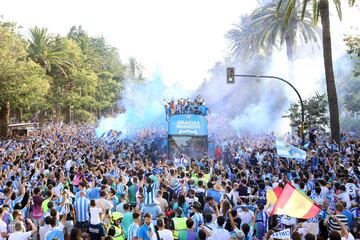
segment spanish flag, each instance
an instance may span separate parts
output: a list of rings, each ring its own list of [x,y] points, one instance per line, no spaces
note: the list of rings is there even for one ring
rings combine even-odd
[[[266,198],[267,202],[266,207],[269,207],[271,205],[273,206],[276,202],[279,197],[280,196],[283,189],[280,187],[278,186],[270,190],[267,190],[266,194]]]
[[[275,214],[280,215],[287,215],[291,217],[306,219],[312,218],[319,214],[321,208],[316,204],[312,200],[302,193],[293,187],[291,184],[287,183],[276,202],[272,210],[271,215]]]

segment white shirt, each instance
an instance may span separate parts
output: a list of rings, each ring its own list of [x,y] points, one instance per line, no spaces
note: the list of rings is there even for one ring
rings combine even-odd
[[[341,236],[341,240],[354,240],[354,236],[350,233],[349,232],[348,238],[342,237]]]
[[[230,236],[231,237],[229,232],[225,229],[221,228],[216,228],[218,229],[213,229],[211,236],[210,240],[211,239],[216,240],[222,239],[220,240],[230,240]]]
[[[327,187],[323,186],[321,186],[321,190],[320,194],[322,198],[323,196],[324,200],[326,198],[328,193],[329,193],[329,189]]]
[[[165,212],[165,210],[168,206],[168,201],[167,203],[166,199],[162,198],[156,198],[156,200],[158,203],[158,205],[162,211],[163,212]]]
[[[90,223],[94,225],[99,224],[101,222],[99,214],[103,211],[99,208],[95,207],[91,207],[90,210]]]
[[[67,159],[65,166],[66,170],[68,170],[69,171],[74,162],[73,161],[69,159],[68,161]]]
[[[7,233],[7,225],[1,218],[0,220],[0,240],[6,240],[6,238],[3,238],[1,235],[1,233]]]
[[[40,238],[40,240],[44,240],[44,238],[46,233],[51,230],[51,226],[49,225],[43,225],[45,226],[40,226],[39,232]]]
[[[32,234],[32,232],[31,231],[25,232],[19,232],[17,231],[11,234],[10,235],[8,240],[27,240]]]
[[[346,192],[342,192],[344,193],[340,193],[338,196],[338,199],[342,201],[345,201],[346,203],[346,209],[349,209],[351,207],[351,203],[349,194]]]
[[[239,211],[238,213],[239,217],[241,220],[241,225],[247,224],[251,223],[252,220],[254,215],[252,211],[248,210],[250,211],[244,212],[246,211]]]
[[[59,199],[61,196],[61,189],[62,189],[64,185],[61,183],[58,184],[58,185],[54,187],[54,192]]]
[[[354,198],[356,197],[356,194],[359,189],[357,187],[354,183],[347,183],[345,184],[346,190],[346,192],[351,196]]]
[[[106,209],[104,210],[109,210],[113,208],[113,203],[110,201],[106,199],[102,198],[98,199],[96,201],[96,207],[101,208],[102,206]]]
[[[170,230],[166,229],[162,229],[164,230],[160,230],[158,231],[160,239],[165,240],[173,240],[174,238],[173,239],[173,234]]]

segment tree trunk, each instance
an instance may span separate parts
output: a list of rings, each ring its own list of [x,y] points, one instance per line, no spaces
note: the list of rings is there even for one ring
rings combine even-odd
[[[336,88],[333,69],[332,58],[331,38],[330,29],[329,8],[329,4],[328,0],[320,0],[319,7],[322,26],[323,48],[323,52],[324,62],[326,81],[328,101],[329,106],[330,118],[331,135],[332,139],[339,143],[340,141],[340,132],[339,119],[338,104]]]
[[[0,138],[7,138],[8,134],[8,129],[10,113],[10,103],[8,102],[6,102],[2,104],[0,111]]]
[[[60,122],[61,112],[61,108],[59,103],[57,104],[56,105],[56,122]]]
[[[288,77],[290,82],[293,82],[294,78],[294,66],[293,62],[294,56],[294,44],[295,44],[292,38],[287,36],[285,39],[287,53],[288,63]]]
[[[71,106],[69,105],[68,104],[65,108],[65,121],[63,121],[67,124],[70,124],[71,122]]]
[[[96,112],[97,116],[97,119],[101,119],[101,108],[98,108]]]
[[[40,110],[39,117],[39,125],[40,129],[42,129],[45,123],[45,110]]]
[[[22,109],[18,108],[14,110],[16,111],[15,112],[16,122],[19,123],[22,121]]]

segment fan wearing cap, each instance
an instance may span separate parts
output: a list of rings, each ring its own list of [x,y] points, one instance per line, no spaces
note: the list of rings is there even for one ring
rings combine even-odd
[[[125,238],[123,231],[120,225],[123,218],[123,215],[119,212],[113,212],[110,217],[110,224],[107,231],[108,233],[108,235],[113,235],[113,239],[116,240],[124,240]]]

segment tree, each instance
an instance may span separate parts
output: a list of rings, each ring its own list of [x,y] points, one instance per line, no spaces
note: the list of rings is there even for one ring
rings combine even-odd
[[[22,38],[12,30],[6,27],[0,26],[0,87],[1,91],[0,98],[0,104],[1,108],[0,115],[0,137],[6,137],[8,129],[10,108],[22,108],[31,106],[35,102],[39,103],[44,102],[44,97],[47,92],[49,86],[45,78],[45,71],[38,64],[27,58],[26,45]]]
[[[87,119],[96,112],[100,118],[102,112],[107,111],[113,113],[122,89],[122,81],[126,79],[126,66],[121,63],[118,51],[107,43],[104,37],[91,37],[80,27],[72,27],[67,37],[51,34],[44,28],[35,27],[30,29],[29,37],[25,40],[15,33],[16,24],[0,22],[0,26],[15,36],[17,40],[27,51],[24,56],[15,53],[20,58],[16,61],[27,61],[28,65],[20,66],[12,72],[14,76],[6,76],[4,71],[10,69],[7,64],[13,61],[4,57],[0,60],[3,64],[4,69],[0,69],[0,73],[4,73],[1,79],[23,78],[27,85],[23,86],[15,80],[11,82],[17,83],[19,88],[14,94],[18,94],[19,102],[17,98],[0,103],[4,105],[0,110],[0,114],[4,119],[8,119],[10,106],[12,110],[23,109],[34,112],[40,110],[39,120],[41,125],[45,119],[45,110],[49,117],[55,110],[57,119],[60,120],[62,111],[65,116],[65,122],[69,123],[72,119],[71,114],[76,112],[81,121]],[[17,48],[10,44],[10,40],[1,42],[4,50],[18,52]],[[136,61],[134,61],[136,79],[142,79],[142,75],[137,71],[143,67]],[[36,82],[44,87],[35,90],[33,85],[26,81]],[[1,99],[8,99],[7,95],[3,95]],[[41,82],[35,77],[41,76]],[[22,76],[18,71],[23,70]],[[31,112],[26,115],[31,116]]]
[[[355,113],[360,112],[360,78],[359,80],[360,72],[360,35],[355,36],[347,36],[344,40],[348,48],[347,52],[350,56],[354,64],[352,77],[347,81],[345,85],[343,90],[345,93],[344,102],[346,110]]]
[[[47,80],[48,79],[51,85],[53,85],[52,77],[53,77],[54,70],[60,70],[64,78],[68,77],[67,76],[64,69],[72,65],[72,60],[69,56],[68,52],[66,52],[63,46],[59,40],[55,37],[48,33],[47,28],[41,28],[35,27],[30,29],[30,37],[28,40],[28,45],[27,49],[28,53],[28,57],[45,69],[48,76]],[[50,108],[49,104],[38,105],[40,109],[40,113],[39,120],[41,127],[45,120],[45,109]],[[56,99],[56,104],[57,120],[59,120],[60,112],[60,107],[58,99]],[[48,99],[53,99],[55,96],[47,96]],[[53,91],[49,91],[49,93],[57,93]]]
[[[225,38],[229,39],[230,45],[230,50],[235,59],[244,59],[248,60],[253,55],[255,51],[252,49],[256,49],[255,42],[253,42],[251,38],[248,36],[251,36],[254,30],[250,28],[250,19],[248,15],[245,15],[240,17],[240,21],[238,24],[234,24],[235,28],[234,28],[230,30],[225,34]],[[256,52],[260,52],[259,48]]]
[[[233,53],[240,52],[252,55],[261,52],[265,53],[267,55],[271,55],[273,47],[280,48],[285,42],[288,61],[291,65],[294,57],[294,50],[296,43],[300,40],[306,43],[313,42],[317,42],[318,33],[316,28],[313,25],[309,14],[306,14],[304,20],[301,22],[301,9],[292,12],[287,26],[284,22],[285,14],[285,9],[280,9],[279,14],[277,14],[277,1],[273,1],[269,3],[266,3],[253,11],[253,12],[247,19],[241,18],[241,23],[227,33],[226,37],[231,41]]]
[[[96,109],[97,118],[101,118],[103,110],[110,109],[113,113],[113,106],[120,97],[121,83],[125,78],[125,66],[121,63],[119,54],[116,48],[109,45],[106,41],[104,37],[100,36],[95,38],[87,37],[88,40],[84,40],[80,41],[80,47],[85,59],[91,58],[94,61],[88,62],[91,68],[97,76],[96,91],[93,97],[93,101],[88,101],[92,103],[91,107]],[[86,42],[86,49],[84,46],[83,42]]]
[[[313,22],[317,24],[319,16],[321,18],[322,30],[323,55],[326,81],[328,101],[329,107],[330,117],[331,135],[332,139],[339,143],[340,139],[340,132],[339,117],[338,102],[335,82],[333,68],[332,58],[331,35],[330,27],[329,8],[329,0],[306,0],[301,3],[302,5],[302,20],[305,16],[307,7],[311,1]],[[286,25],[288,25],[291,19],[292,12],[296,10],[297,6],[297,0],[279,0],[277,8],[277,13],[280,14],[281,9],[285,9],[285,16],[284,20]],[[340,21],[342,17],[341,0],[333,0],[338,13]],[[355,0],[348,0],[349,5],[352,6],[355,4]]]
[[[71,65],[71,59],[67,58],[67,54],[59,43],[51,34],[49,34],[46,28],[41,28],[35,27],[30,29],[30,37],[28,40],[28,46],[27,51],[28,49],[29,56],[33,61],[39,64],[49,73],[54,65],[61,69],[66,66]]]
[[[326,94],[322,94],[316,93],[316,95],[304,100],[303,103],[304,103],[305,125],[309,128],[319,128],[323,130],[327,127],[329,123],[327,107],[327,98]],[[301,126],[301,113],[300,102],[296,103],[292,103],[287,111],[283,117],[290,118],[292,126]]]
[[[344,40],[347,46],[348,47],[347,52],[351,57],[354,62],[354,76],[356,77],[360,76],[360,35],[356,35],[358,36],[347,36]]]
[[[144,68],[141,63],[137,61],[134,57],[130,57],[127,65],[126,66],[127,70],[127,74],[128,78],[134,80],[142,81],[144,80],[143,76],[143,72]]]

